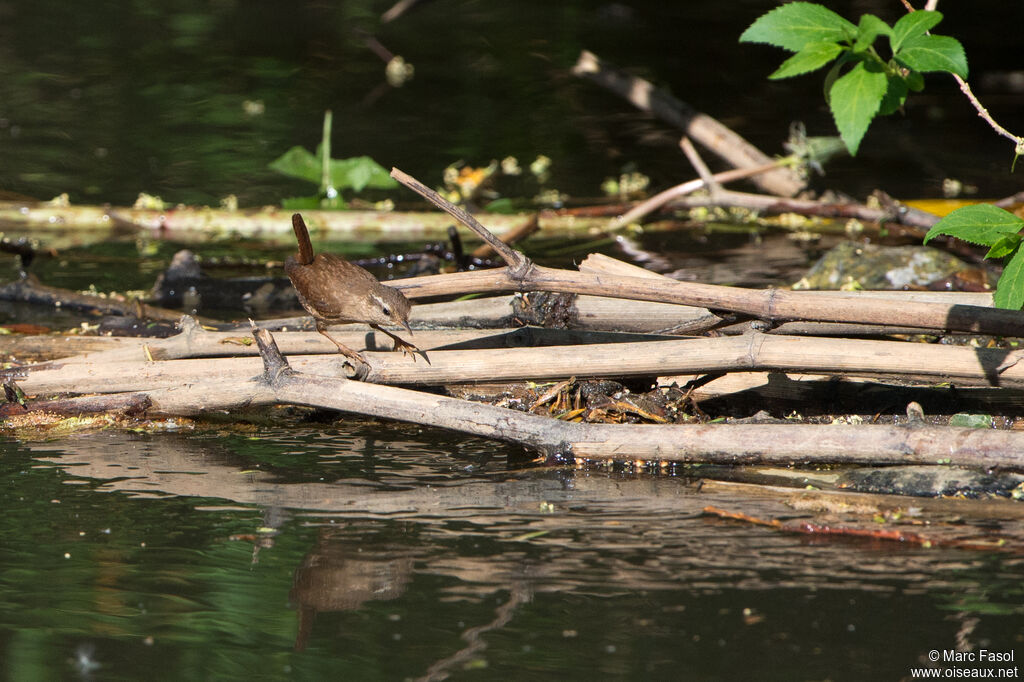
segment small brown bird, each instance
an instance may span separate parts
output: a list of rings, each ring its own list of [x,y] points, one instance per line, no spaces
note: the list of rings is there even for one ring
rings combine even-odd
[[[420,349],[382,328],[381,324],[400,325],[412,334],[408,322],[410,303],[400,291],[382,284],[369,272],[335,255],[322,253],[314,256],[307,228],[300,214],[292,215],[293,228],[298,242],[298,255],[286,259],[285,271],[296,290],[301,305],[314,318],[317,331],[332,341],[343,354],[354,360],[364,361],[359,354],[333,338],[325,330],[326,325],[334,323],[365,323],[395,339],[395,350],[412,354]]]

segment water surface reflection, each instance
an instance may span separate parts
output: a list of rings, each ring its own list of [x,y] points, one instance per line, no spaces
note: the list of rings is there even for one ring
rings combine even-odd
[[[244,436],[95,434],[57,443],[5,444],[6,495],[36,495],[35,524],[49,529],[36,539],[16,534],[27,512],[14,512],[3,529],[0,648],[8,672],[84,670],[76,647],[91,646],[98,673],[131,677],[158,664],[173,678],[213,669],[230,678],[259,671],[261,676],[344,675],[360,679],[609,677],[729,679],[825,679],[900,678],[934,647],[1024,648],[1019,557],[801,537],[703,516],[703,506],[735,503],[722,493],[700,493],[684,478],[553,471],[506,463],[522,455],[485,441],[459,439],[411,427],[355,423],[304,428],[261,441]]]

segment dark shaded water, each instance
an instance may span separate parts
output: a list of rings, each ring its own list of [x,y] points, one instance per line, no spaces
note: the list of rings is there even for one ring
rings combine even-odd
[[[409,427],[338,423],[311,428],[257,428],[252,435],[188,434],[153,436],[102,434],[43,444],[0,443],[4,520],[0,561],[0,667],[11,680],[52,678],[265,679],[401,679],[450,672],[453,679],[900,679],[927,662],[927,652],[969,645],[996,650],[1024,649],[1024,600],[1017,557],[855,542],[818,542],[700,516],[702,505],[727,502],[695,491],[682,479],[511,470],[505,461],[521,454],[490,443]]]
[[[244,207],[276,202],[283,196],[308,193],[309,187],[273,174],[265,165],[296,143],[311,149],[319,142],[323,110],[335,111],[334,157],[366,154],[436,184],[445,166],[461,159],[477,166],[512,153],[526,163],[543,153],[555,162],[550,185],[576,196],[596,196],[601,180],[633,164],[660,189],[692,175],[677,146],[678,133],[638,113],[595,86],[566,74],[583,48],[646,77],[731,126],[770,154],[779,153],[791,120],[805,120],[812,135],[835,134],[821,97],[820,74],[773,83],[765,78],[786,55],[770,47],[736,44],[737,37],[772,1],[666,3],[642,0],[624,2],[435,0],[396,22],[380,27],[377,17],[388,1],[280,2],[78,3],[13,0],[0,7],[0,188],[45,199],[67,191],[74,202],[130,204],[141,190],[174,202],[217,204],[221,197],[235,193]],[[1009,174],[1012,149],[981,122],[950,80],[935,77],[924,94],[910,99],[907,114],[874,123],[859,159],[837,162],[827,175],[826,185],[860,195],[879,186],[898,196],[938,196],[945,176],[978,185],[982,194],[996,196],[1018,190],[1021,182]],[[966,46],[974,85],[994,116],[1012,129],[1024,119],[1024,97],[1013,89],[1013,72],[1024,68],[1024,59],[1013,39],[994,39],[992,27],[1021,25],[1024,9],[1019,3],[990,1],[943,4],[942,32],[957,35]],[[382,61],[365,46],[364,31],[416,66],[415,78],[402,88],[386,88]],[[847,17],[870,11],[892,22],[903,12],[897,2],[860,0],[826,3]]]
[[[804,538],[702,516],[705,504],[730,504],[677,478],[532,469],[519,449],[425,429],[353,420],[309,421],[278,413],[244,431],[82,435],[40,443],[0,439],[0,666],[7,679],[399,679],[450,674],[453,679],[900,679],[928,661],[928,651],[969,647],[1024,653],[1024,597],[1019,556]],[[779,51],[735,44],[736,35],[771,2],[709,3],[496,2],[437,0],[392,25],[378,29],[375,18],[389,2],[282,3],[228,1],[214,4],[0,2],[0,190],[46,198],[67,191],[75,202],[130,204],[141,190],[175,201],[216,204],[227,193],[252,206],[311,190],[267,171],[266,164],[293,144],[316,146],[323,109],[335,110],[335,156],[367,154],[437,184],[447,163],[544,154],[555,160],[551,185],[575,195],[596,196],[601,180],[633,162],[660,187],[690,175],[675,147],[677,134],[565,73],[582,48],[633,69],[723,120],[773,154],[792,119],[802,118],[816,135],[832,132],[815,77],[771,84],[764,78],[784,56]],[[903,117],[874,124],[859,159],[841,161],[828,172],[826,184],[857,194],[879,186],[907,196],[937,196],[943,177],[954,176],[997,196],[1020,188],[1008,171],[1009,152],[961,101],[954,86],[936,79]],[[979,94],[1010,128],[1024,119],[1024,104],[999,75],[1024,66],[1017,44],[990,39],[991,26],[1021,24],[1019,3],[948,3],[944,29],[965,41]],[[767,264],[762,243],[740,233],[709,245],[700,235],[644,235],[639,247],[673,256],[698,280],[758,285],[786,278],[811,255],[797,247]],[[148,288],[176,247],[124,242],[37,264],[47,283],[74,288]],[[363,45],[362,28],[416,65],[416,78],[402,89],[380,90],[383,63]],[[837,11],[894,17],[895,2],[839,2]],[[246,244],[204,245],[203,256],[236,255]],[[246,113],[245,101],[262,103],[263,113]],[[3,309],[1,323],[24,313]]]

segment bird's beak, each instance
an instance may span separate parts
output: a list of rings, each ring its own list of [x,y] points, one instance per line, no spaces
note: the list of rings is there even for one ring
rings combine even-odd
[[[411,335],[413,334],[413,333],[408,322],[409,321],[404,321],[403,320],[402,325],[407,332]]]

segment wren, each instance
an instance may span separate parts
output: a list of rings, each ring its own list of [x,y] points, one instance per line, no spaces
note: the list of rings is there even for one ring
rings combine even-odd
[[[358,362],[363,362],[363,358],[356,352],[330,336],[325,329],[328,324],[341,323],[366,323],[371,327],[388,335],[395,341],[395,350],[412,354],[420,349],[379,326],[383,324],[399,325],[412,333],[408,323],[410,303],[399,290],[382,284],[368,271],[333,254],[325,253],[314,255],[307,228],[300,214],[292,215],[293,228],[298,242],[298,255],[286,260],[284,268],[297,293],[299,302],[314,319],[317,331],[333,342],[341,353]]]

